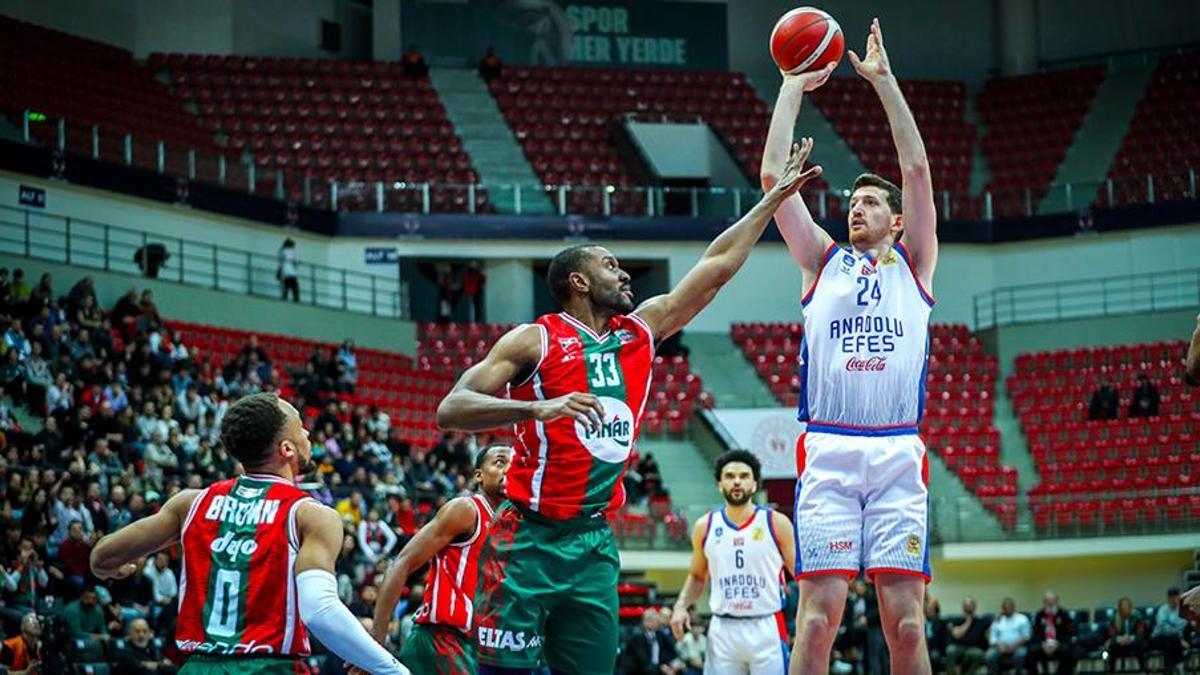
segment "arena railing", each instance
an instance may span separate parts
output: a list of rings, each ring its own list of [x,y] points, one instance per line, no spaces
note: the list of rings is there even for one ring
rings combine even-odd
[[[407,180],[333,181],[313,175],[313,169],[258,166],[249,151],[230,148],[229,153],[213,153],[182,147],[131,133],[118,133],[96,125],[77,124],[65,118],[25,109],[8,111],[18,117],[24,141],[82,154],[96,160],[150,167],[162,173],[313,207],[337,210],[431,213],[448,200],[461,204],[454,212],[476,212],[476,192],[485,192],[493,199],[504,194],[516,215],[541,213],[534,205],[546,201],[532,196],[540,193],[549,198],[552,213],[559,215],[626,215],[654,217],[665,215],[741,217],[763,196],[758,188],[569,185],[412,182]],[[1184,167],[1098,181],[1053,184],[1041,190],[986,191],[979,194],[939,191],[934,195],[941,220],[992,220],[1069,212],[1085,212],[1091,208],[1198,198],[1197,168]],[[845,189],[804,191],[810,209],[817,218],[841,218],[850,192]]]
[[[175,237],[36,210],[0,206],[0,252],[39,260],[146,277],[145,265],[138,262],[152,255],[165,254],[169,256],[156,275],[158,279],[209,289],[278,299],[281,294],[277,255]],[[408,289],[398,276],[373,275],[346,269],[301,262],[297,266],[300,300],[305,304],[389,318],[408,318]]]
[[[1129,275],[1000,287],[974,296],[974,330],[1037,322],[1104,317],[1195,307],[1200,280],[1200,267]]]

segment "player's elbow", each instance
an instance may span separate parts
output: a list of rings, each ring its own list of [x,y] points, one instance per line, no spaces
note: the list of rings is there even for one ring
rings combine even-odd
[[[768,192],[773,188],[778,181],[779,177],[778,172],[767,169],[764,168],[760,173],[760,184],[763,191]]]
[[[919,159],[902,163],[900,168],[902,179],[906,182],[913,180],[927,179],[930,175],[930,169],[929,164],[926,158],[923,157]]]
[[[96,577],[106,578],[114,574],[119,568],[122,562],[116,557],[119,552],[113,544],[111,537],[101,537],[91,552],[89,562],[92,572]]]
[[[455,394],[451,393],[444,398],[439,404],[436,413],[436,423],[439,428],[443,430],[449,430],[455,428],[455,423],[457,422],[456,407],[454,400]]]

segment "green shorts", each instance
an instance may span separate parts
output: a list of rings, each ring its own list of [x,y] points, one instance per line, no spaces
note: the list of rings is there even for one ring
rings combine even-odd
[[[474,605],[476,616],[474,637],[477,659],[483,664],[509,668],[532,668],[544,664],[557,671],[579,675],[612,675],[618,651],[618,603],[617,586],[620,564],[614,535],[603,517],[564,522],[550,520],[505,502],[496,513],[480,557],[480,577]]]
[[[242,657],[216,656],[201,654],[192,654],[178,671],[180,675],[196,674],[235,675],[253,674],[258,675],[294,675],[298,673],[307,672],[299,659],[275,657]]]
[[[474,648],[468,636],[457,629],[438,625],[416,624],[405,642],[399,660],[414,673],[437,675],[474,675],[476,671],[474,656]]]

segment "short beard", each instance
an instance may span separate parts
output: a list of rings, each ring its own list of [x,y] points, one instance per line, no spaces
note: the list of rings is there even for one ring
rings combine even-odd
[[[626,314],[632,311],[636,307],[631,299],[627,299],[623,293],[618,290],[611,295],[607,295],[594,300],[595,304],[604,309],[610,310],[618,314]]]
[[[722,494],[727,504],[731,506],[742,506],[750,502],[754,494],[746,490],[742,490],[742,497],[735,499],[732,495],[732,491],[724,491],[723,489]]]
[[[317,464],[310,458],[302,460],[297,469],[296,479],[313,474],[317,469]]]

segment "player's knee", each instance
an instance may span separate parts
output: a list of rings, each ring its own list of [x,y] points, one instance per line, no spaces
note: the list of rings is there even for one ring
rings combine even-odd
[[[836,629],[832,626],[828,616],[824,613],[818,610],[803,612],[799,619],[797,629],[802,635],[805,645],[811,648],[831,642],[836,635]]]
[[[890,648],[895,651],[913,651],[921,648],[924,635],[924,622],[916,617],[903,617],[897,623],[893,632],[893,643]]]

